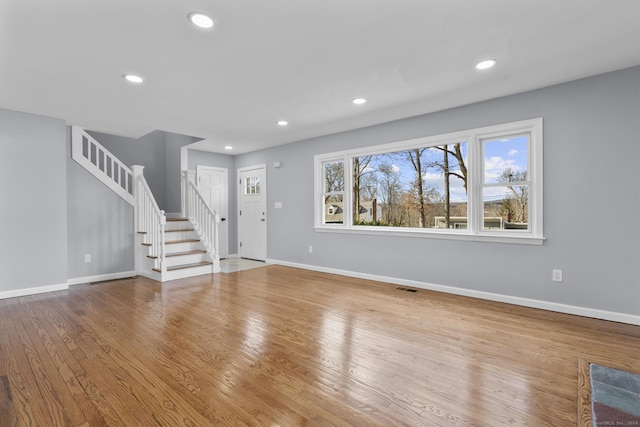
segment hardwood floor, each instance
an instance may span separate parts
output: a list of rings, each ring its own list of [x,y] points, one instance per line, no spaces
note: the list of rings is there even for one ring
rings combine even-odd
[[[301,425],[336,426],[576,426],[579,360],[590,360],[636,371],[640,369],[640,327],[577,317],[421,290],[415,293],[399,290],[393,285],[278,266],[270,266],[249,270],[160,283],[141,278],[75,286],[71,290],[0,301],[0,426],[203,426],[214,425],[297,426]]]

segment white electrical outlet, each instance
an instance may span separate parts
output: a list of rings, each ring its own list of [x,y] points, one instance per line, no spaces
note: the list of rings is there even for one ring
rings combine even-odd
[[[92,261],[92,257],[91,254],[86,254],[85,253],[84,258],[85,263],[89,263]]]
[[[313,246],[309,245],[308,250],[308,251],[310,254],[313,253]]]
[[[563,280],[563,274],[562,270],[558,269],[553,269],[552,272],[552,281],[557,282],[562,282]]]

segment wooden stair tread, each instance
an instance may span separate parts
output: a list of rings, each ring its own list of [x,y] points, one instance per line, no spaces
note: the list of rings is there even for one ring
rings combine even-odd
[[[188,232],[195,231],[195,229],[193,228],[188,228],[186,229],[167,230],[165,230],[165,233],[178,232]],[[147,232],[145,231],[137,231],[137,234],[147,234]]]
[[[165,241],[165,245],[171,244],[188,243],[200,242],[200,239],[185,239],[183,240],[177,240],[169,241]],[[142,243],[143,246],[147,246],[149,247],[153,245],[150,243]]]
[[[206,261],[202,261],[202,262],[190,264],[179,265],[175,266],[167,267],[167,271],[172,271],[189,268],[197,267],[201,266],[212,265],[212,262]],[[162,272],[158,269],[154,268],[153,271],[160,272]]]
[[[181,222],[188,221],[188,219],[186,218],[166,218],[166,221],[169,222]]]
[[[206,253],[206,251],[204,250],[191,250],[193,251],[178,252],[164,255],[166,256],[164,257],[171,257],[187,255],[198,254]],[[159,257],[155,256],[147,255],[147,258],[155,259]]]

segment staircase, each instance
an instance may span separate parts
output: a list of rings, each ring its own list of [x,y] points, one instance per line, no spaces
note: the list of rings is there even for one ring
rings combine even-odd
[[[221,217],[209,207],[202,197],[195,183],[195,174],[191,171],[184,171],[182,181],[182,193],[183,217],[167,217],[164,211],[160,210],[143,175],[144,166],[135,165],[130,169],[120,161],[81,128],[72,127],[72,158],[117,194],[134,207],[136,237],[136,257],[135,262],[137,274],[162,282],[189,277],[220,272],[220,264],[218,246],[218,225]]]
[[[148,248],[146,256],[148,265],[142,269],[151,271],[152,278],[159,281],[173,280],[212,273],[213,264],[202,241],[188,218],[167,218],[164,232],[165,240],[165,254],[166,272],[162,275],[162,269],[153,266],[159,255],[152,255]],[[143,238],[142,247],[151,248],[152,244],[144,241],[145,232],[138,232]]]

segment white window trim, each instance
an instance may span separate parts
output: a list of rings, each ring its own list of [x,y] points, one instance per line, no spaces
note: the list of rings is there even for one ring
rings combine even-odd
[[[395,236],[475,241],[540,245],[544,243],[543,227],[543,118],[532,119],[457,132],[329,153],[314,156],[315,183],[314,190],[314,230],[318,232]],[[468,228],[464,230],[448,229],[431,229],[396,227],[352,226],[351,197],[352,179],[350,171],[352,170],[351,159],[357,156],[372,155],[421,147],[451,144],[457,141],[466,141],[468,153],[468,168],[470,172],[468,178],[468,206],[469,211]],[[529,199],[529,230],[483,230],[482,223],[483,201],[480,197],[482,193],[484,160],[481,140],[507,136],[519,133],[530,133],[528,162]],[[323,224],[323,199],[324,181],[322,164],[331,161],[344,161],[343,224]]]

